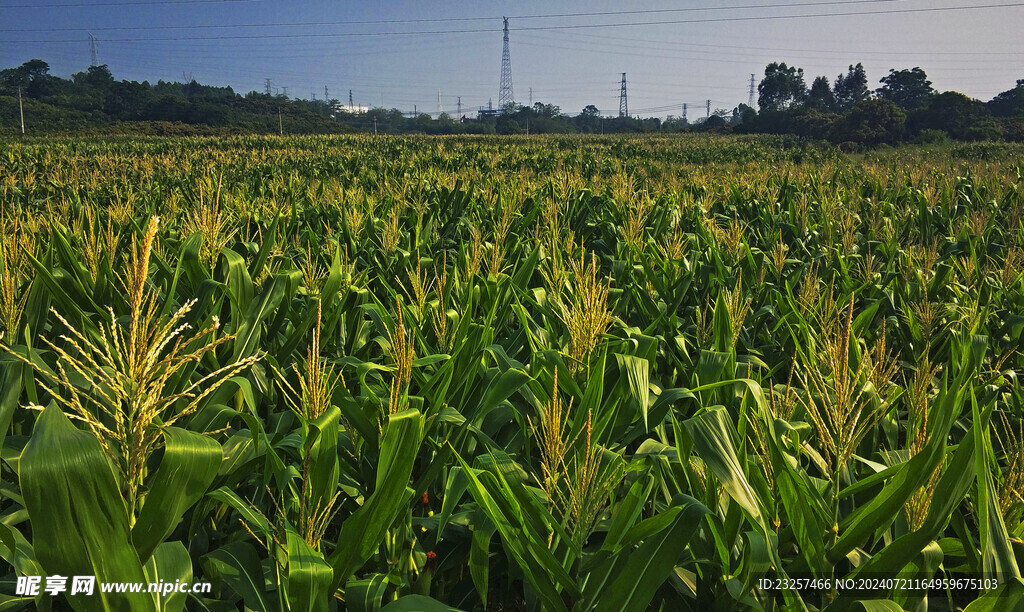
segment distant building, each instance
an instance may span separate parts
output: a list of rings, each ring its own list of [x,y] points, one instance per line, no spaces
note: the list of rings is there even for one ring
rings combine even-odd
[[[502,113],[500,109],[494,109],[492,102],[489,98],[487,107],[479,107],[477,114],[477,120],[482,120],[495,119]]]
[[[361,114],[367,113],[370,109],[368,106],[358,105],[342,105],[340,104],[333,107],[333,111],[336,113]]]

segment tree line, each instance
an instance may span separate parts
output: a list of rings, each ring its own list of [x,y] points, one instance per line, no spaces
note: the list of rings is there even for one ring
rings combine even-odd
[[[825,76],[817,76],[807,88],[803,69],[783,63],[769,63],[758,87],[758,112],[743,105],[740,112],[742,119],[736,131],[786,133],[841,143],[852,142],[871,145],[909,141],[928,142],[950,138],[960,140],[995,140],[1024,141],[1024,79],[1017,81],[1015,87],[999,94],[986,103],[955,91],[937,92],[921,67],[889,71],[879,82],[881,86],[871,91],[863,64],[852,65],[832,82]]]
[[[1024,80],[985,103],[955,91],[936,92],[921,67],[890,71],[872,91],[862,64],[858,63],[832,81],[820,75],[807,87],[803,70],[780,61],[769,64],[758,87],[758,109],[742,104],[731,110],[721,109],[692,123],[680,118],[605,117],[595,105],[587,105],[578,115],[565,114],[559,106],[538,102],[530,106],[515,104],[477,118],[419,113],[410,116],[397,109],[374,108],[362,113],[349,113],[335,100],[303,100],[262,92],[237,93],[230,87],[205,86],[188,77],[181,82],[116,80],[106,65],[93,66],[66,79],[51,75],[47,62],[37,59],[0,71],[0,134],[19,131],[19,91],[29,132],[119,132],[156,134],[283,133],[293,134],[354,132],[451,134],[594,133],[705,131],[790,134],[840,143],[891,144],[908,141],[929,142],[946,139],[1024,141]]]

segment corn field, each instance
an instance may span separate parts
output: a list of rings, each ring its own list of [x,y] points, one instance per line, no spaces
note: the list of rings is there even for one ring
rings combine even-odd
[[[856,157],[784,139],[698,136],[683,138],[259,138],[24,141],[2,144],[0,172],[0,610],[307,611],[1008,610],[1024,606],[1024,392],[1017,374],[1024,366],[1024,146],[992,145],[890,149]],[[210,581],[211,593],[14,595],[18,576],[95,576],[98,582]]]

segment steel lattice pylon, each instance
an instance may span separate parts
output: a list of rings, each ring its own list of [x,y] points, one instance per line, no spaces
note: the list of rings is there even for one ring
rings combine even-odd
[[[500,83],[499,98],[499,106],[503,109],[514,101],[509,45],[509,31],[508,27],[509,21],[507,17],[503,17],[504,24],[503,37],[503,48]]]
[[[622,77],[620,89],[619,117],[627,117],[628,115],[627,84],[626,86],[626,73],[622,73]]]

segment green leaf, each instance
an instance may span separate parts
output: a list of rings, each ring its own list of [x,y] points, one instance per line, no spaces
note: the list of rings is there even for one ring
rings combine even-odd
[[[487,604],[489,581],[489,552],[491,540],[496,530],[495,526],[482,510],[477,510],[473,523],[473,531],[469,559],[469,568],[474,585],[485,608]]]
[[[295,530],[292,526],[288,525],[286,530],[288,561],[288,577],[287,594],[291,612],[326,612],[332,592],[330,588],[333,576],[333,571],[320,552],[313,549]]]
[[[977,474],[971,469],[975,452],[974,437],[981,436],[983,431],[987,430],[988,422],[987,416],[973,423],[964,442],[958,446],[935,486],[932,499],[921,527],[915,531],[899,537],[851,573],[851,577],[861,574],[868,575],[894,575],[902,570],[932,542],[936,540],[947,523],[951,514],[968,492]]]
[[[186,584],[192,583],[193,576],[191,559],[187,550],[181,542],[166,542],[159,545],[144,567],[148,583],[162,583],[166,585],[174,585],[178,582]],[[187,597],[187,593],[172,592],[165,595],[161,593],[153,593],[157,612],[181,612],[184,608]]]
[[[52,404],[40,416],[20,461],[19,479],[32,526],[34,552],[39,563],[48,575],[78,576],[95,576],[98,584],[109,582],[145,582],[145,572],[131,540],[127,509],[106,456],[95,436],[77,429],[58,407]],[[76,595],[67,597],[74,608],[81,611],[99,610],[154,611],[153,599],[147,594],[97,593],[92,596]]]
[[[875,599],[877,600],[865,600],[857,601],[854,605],[855,610],[859,608],[866,612],[904,612],[904,608],[890,600]]]
[[[202,557],[202,564],[206,571],[212,578],[221,580],[243,599],[246,607],[257,612],[269,612],[277,610],[267,592],[263,570],[255,549],[247,542],[233,542]]]
[[[338,440],[341,411],[338,407],[332,406],[309,424],[309,436],[313,438],[312,444],[307,443],[308,465],[307,506],[315,512],[324,512],[332,502],[337,490],[340,471],[338,453]]]
[[[264,321],[273,315],[294,291],[298,283],[290,274],[277,274],[267,283],[258,297],[252,301],[245,317],[238,326],[234,343],[234,350],[232,359],[236,361],[254,354],[258,349],[261,341]]]
[[[237,324],[243,321],[244,315],[249,309],[254,295],[254,285],[246,267],[246,263],[243,257],[229,248],[224,248],[221,252],[226,270],[224,277],[231,309],[231,320]]]
[[[223,457],[220,444],[208,436],[169,426],[163,433],[165,449],[159,468],[145,483],[148,490],[137,520],[132,530],[132,538],[141,559],[148,559],[157,546],[172,533],[186,511],[204,496],[217,474]]]
[[[406,595],[380,609],[380,612],[463,612],[438,601],[430,597],[419,595]]]
[[[382,599],[386,592],[388,584],[386,580],[386,575],[377,573],[367,579],[351,580],[345,586],[345,603],[347,612],[377,612],[380,608]]]
[[[33,548],[21,532],[13,527],[0,523],[0,558],[12,566],[18,574],[34,576],[44,574],[36,560]]]
[[[243,500],[233,491],[226,487],[222,487],[209,493],[207,497],[223,502],[236,510],[249,525],[256,527],[260,534],[269,537],[271,533],[271,528],[269,520],[254,506]]]
[[[3,372],[0,376],[0,421],[0,447],[1,449],[18,407],[18,402],[24,387],[22,380],[23,370],[26,366],[22,362],[10,361],[2,363]]]
[[[528,521],[522,503],[528,501],[526,495],[516,495],[512,485],[501,477],[500,471],[495,472],[472,470],[456,452],[456,456],[469,479],[469,489],[474,498],[493,523],[511,555],[521,568],[525,577],[546,607],[555,610],[566,610],[556,585],[579,591],[574,582],[547,546],[547,533],[539,533]],[[556,522],[551,517],[545,524],[555,528]],[[517,490],[522,488],[521,483],[515,483]]]
[[[921,451],[902,465],[878,495],[859,508],[844,521],[844,529],[837,541],[827,553],[828,561],[837,563],[856,547],[865,543],[871,535],[887,527],[903,509],[906,503],[917,490],[927,482],[934,470],[944,459],[946,452],[946,439],[953,422],[959,414],[964,401],[965,389],[964,383],[958,380],[950,390],[945,385],[933,402],[929,415],[930,438]]]
[[[1008,610],[1019,610],[1024,608],[1024,582],[1019,578],[1013,578],[1002,584],[994,590],[982,592],[977,599],[964,608],[964,612],[1004,612]]]
[[[419,411],[411,409],[390,416],[381,444],[375,490],[361,507],[344,522],[338,540],[338,546],[328,561],[335,571],[330,591],[335,590],[353,574],[373,553],[380,545],[391,525],[397,517],[410,480],[413,465],[422,440],[424,420]]]
[[[976,430],[974,435],[975,447],[974,461],[978,494],[978,517],[982,558],[982,574],[984,578],[995,578],[1001,583],[1008,579],[1021,577],[1013,552],[1010,547],[1008,534],[1004,522],[988,459],[992,454],[991,440],[988,428],[984,427],[984,431]],[[982,414],[972,391],[972,424],[988,423],[991,416],[992,404]]]
[[[680,496],[682,502],[673,522],[666,528],[646,538],[640,546],[628,554],[622,554],[612,557],[603,567],[595,569],[588,578],[583,599],[583,609],[592,609],[597,612],[644,611],[660,586],[667,579],[675,564],[702,522],[700,518],[710,511],[696,500],[687,496]]]
[[[650,362],[643,358],[631,355],[616,354],[615,357],[621,371],[625,373],[629,385],[630,395],[636,403],[643,420],[645,430],[649,430],[648,415],[650,388]]]
[[[722,408],[712,408],[695,417],[687,420],[683,423],[692,440],[694,449],[733,499],[744,509],[752,521],[766,531],[763,515],[757,495],[749,484],[737,457],[734,445],[735,429],[726,410]]]

